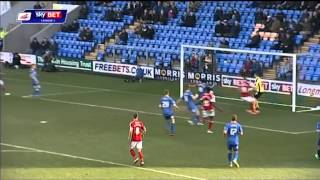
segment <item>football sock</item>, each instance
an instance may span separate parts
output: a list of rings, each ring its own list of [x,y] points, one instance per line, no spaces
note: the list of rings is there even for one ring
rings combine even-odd
[[[234,152],[234,156],[233,160],[237,161],[238,159],[239,152],[237,151]]]
[[[192,120],[195,125],[198,121],[197,118],[197,117],[194,113],[192,116]]]
[[[165,127],[168,132],[172,131],[171,130],[171,124],[169,120],[166,120],[166,122]]]
[[[140,160],[143,161],[144,159],[142,151],[140,151],[138,152]]]
[[[317,153],[320,158],[320,149],[319,150],[318,148]]]
[[[208,122],[208,130],[211,130],[213,125],[213,123],[212,122]]]
[[[174,134],[176,133],[176,124],[175,123],[171,123],[171,133]]]
[[[232,153],[230,151],[228,154],[228,161],[231,162],[232,160]]]
[[[130,153],[134,160],[135,160],[135,155],[136,157],[135,151],[132,149],[130,149]]]

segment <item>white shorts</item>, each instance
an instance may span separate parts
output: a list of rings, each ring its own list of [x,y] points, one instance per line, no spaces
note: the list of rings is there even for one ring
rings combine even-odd
[[[202,113],[203,117],[205,118],[210,117],[214,117],[215,115],[215,111],[214,110],[212,111],[207,111],[203,110]]]
[[[138,149],[142,149],[142,141],[132,141],[130,145],[131,150],[132,149],[137,148]]]
[[[254,97],[250,96],[245,96],[247,97],[242,97],[240,98],[246,101],[251,103],[255,101],[256,99]]]

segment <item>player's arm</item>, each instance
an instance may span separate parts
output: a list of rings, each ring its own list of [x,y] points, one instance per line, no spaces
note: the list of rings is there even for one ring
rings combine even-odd
[[[195,100],[200,96],[197,94],[194,95],[192,95],[192,99]]]
[[[130,127],[128,134],[128,141],[132,141],[131,140],[133,130],[131,126]]]
[[[227,126],[225,126],[223,132],[224,137],[226,137],[227,133]]]
[[[176,103],[173,103],[173,107],[177,110],[179,110],[179,108]]]
[[[243,135],[243,130],[241,125],[240,124],[239,129],[240,135]]]

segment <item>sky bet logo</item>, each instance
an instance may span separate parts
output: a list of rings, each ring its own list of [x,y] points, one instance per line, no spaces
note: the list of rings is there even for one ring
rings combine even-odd
[[[60,24],[65,22],[67,13],[67,10],[26,10],[22,13],[19,13],[18,16],[17,20],[20,21],[21,21],[22,24]]]

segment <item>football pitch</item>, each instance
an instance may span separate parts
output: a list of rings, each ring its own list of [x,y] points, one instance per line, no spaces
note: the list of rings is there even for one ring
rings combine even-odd
[[[186,122],[191,116],[182,102],[178,105],[182,108],[176,113],[177,135],[173,137],[167,135],[164,129],[165,123],[158,105],[164,89],[169,89],[173,97],[177,100],[179,89],[179,82],[147,80],[143,83],[125,83],[123,78],[73,72],[39,73],[43,96],[34,98],[29,96],[31,92],[31,82],[29,78],[28,70],[6,70],[5,80],[10,96],[2,96],[1,123],[1,179],[6,180],[37,179],[51,180],[88,179],[108,179],[112,180],[123,179],[151,180],[192,179],[198,180],[213,179],[320,179],[320,161],[315,159],[317,135],[315,131],[316,122],[320,119],[320,111],[297,113],[292,113],[290,107],[261,104],[261,113],[255,116],[248,114],[245,110],[248,106],[246,102],[230,100],[223,98],[217,98],[217,105],[225,110],[217,113],[216,121],[213,134],[206,134],[206,126],[191,126]],[[132,159],[129,153],[127,136],[128,128],[133,112],[140,112],[140,118],[145,124],[148,130],[144,138],[143,147],[145,159],[145,166],[141,167],[132,164]],[[244,135],[240,139],[239,169],[228,167],[227,158],[226,142],[222,133],[224,124],[229,121],[233,113],[238,114],[238,118],[244,129]],[[239,92],[234,89],[227,89],[216,87],[215,91],[218,96],[238,98]],[[280,103],[288,103],[290,96],[284,96],[265,94],[261,101],[276,100]],[[307,100],[304,102],[313,105],[320,102]]]

